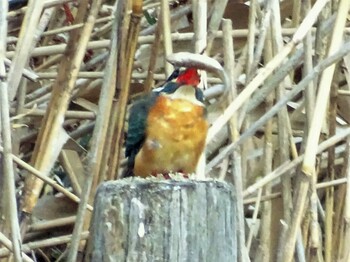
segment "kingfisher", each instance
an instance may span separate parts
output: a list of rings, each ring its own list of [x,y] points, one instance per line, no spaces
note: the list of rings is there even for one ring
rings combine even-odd
[[[195,172],[200,157],[204,149],[208,127],[208,123],[206,119],[206,111],[204,101],[203,92],[198,86],[200,82],[200,76],[196,68],[188,68],[183,70],[177,69],[170,75],[163,86],[153,91],[134,102],[130,109],[127,134],[125,142],[125,154],[128,159],[126,169],[124,170],[123,177],[134,176],[144,177],[162,175],[169,178],[169,173],[181,172],[185,177]]]

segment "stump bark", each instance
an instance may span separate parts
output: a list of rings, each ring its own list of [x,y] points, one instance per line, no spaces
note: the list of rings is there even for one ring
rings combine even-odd
[[[90,246],[86,261],[120,261],[141,262],[145,261],[156,262],[197,261],[206,262],[233,262],[237,260],[236,228],[235,214],[236,208],[232,187],[226,183],[212,180],[207,181],[187,180],[176,181],[170,180],[132,178],[103,183],[99,188],[96,195],[91,231]]]

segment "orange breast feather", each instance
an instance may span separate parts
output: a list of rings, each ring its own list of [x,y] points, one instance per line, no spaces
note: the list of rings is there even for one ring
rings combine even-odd
[[[177,99],[173,100],[164,96],[159,96],[155,104],[150,111],[147,121],[146,135],[146,139],[141,149],[137,155],[135,161],[134,172],[136,176],[145,177],[151,175],[164,174],[172,172],[194,173],[200,156],[204,149],[208,125],[205,116],[204,107],[192,104],[191,102],[181,99]]]

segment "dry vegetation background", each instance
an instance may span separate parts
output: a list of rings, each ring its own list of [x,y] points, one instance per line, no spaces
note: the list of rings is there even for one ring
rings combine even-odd
[[[177,51],[203,52],[221,62],[231,79],[230,94],[226,102],[216,103],[223,85],[216,76],[208,74],[205,81],[209,121],[214,124],[207,147],[207,176],[232,182],[237,195],[239,261],[261,261],[350,261],[350,186],[346,184],[350,176],[350,99],[350,83],[349,0],[283,0],[252,1],[248,4],[238,0],[144,0],[114,1],[90,0],[33,0],[23,7],[18,6],[7,13],[7,1],[0,2],[0,100],[1,116],[0,157],[2,165],[0,172],[0,261],[11,255],[16,261],[21,261],[21,252],[25,253],[23,261],[67,261],[80,260],[84,249],[83,239],[87,239],[94,193],[100,181],[115,179],[125,163],[123,151],[124,120],[129,102],[139,95],[162,83],[172,69],[165,61],[164,56]]]

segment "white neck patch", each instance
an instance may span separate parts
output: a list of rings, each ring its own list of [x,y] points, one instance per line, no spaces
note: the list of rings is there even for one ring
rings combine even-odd
[[[192,103],[193,104],[204,107],[204,104],[196,98],[195,89],[196,88],[190,85],[182,85],[173,93],[169,94],[165,93],[162,93],[162,95],[167,97],[171,99],[181,99],[186,100]]]

